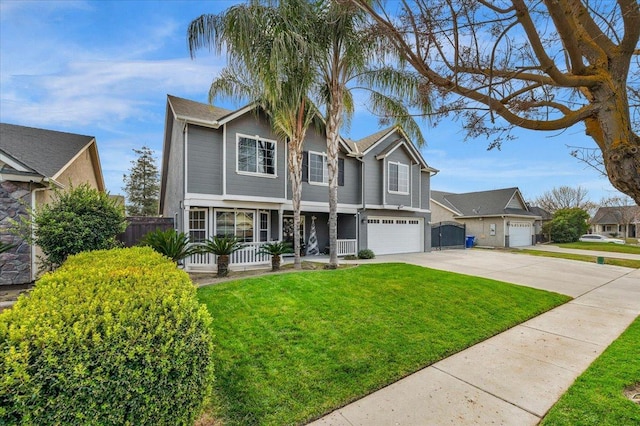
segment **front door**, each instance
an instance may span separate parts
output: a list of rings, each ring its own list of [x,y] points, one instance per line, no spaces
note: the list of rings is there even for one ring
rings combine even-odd
[[[292,249],[294,245],[294,220],[293,216],[283,216],[283,242],[290,242]],[[301,253],[304,252],[305,230],[305,217],[301,215],[300,220],[300,235]]]

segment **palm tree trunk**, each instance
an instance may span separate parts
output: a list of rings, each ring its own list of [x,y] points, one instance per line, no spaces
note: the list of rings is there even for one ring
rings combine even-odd
[[[302,184],[302,151],[301,149],[302,141],[292,140],[289,143],[288,158],[288,167],[292,189],[292,203],[294,218],[294,269],[301,269],[300,248],[300,207]]]
[[[342,119],[342,103],[338,101],[342,95],[341,93],[333,93],[327,120],[327,162],[329,178],[329,236],[330,256],[328,268],[335,269],[338,267],[337,244],[337,234],[338,174],[339,132]]]

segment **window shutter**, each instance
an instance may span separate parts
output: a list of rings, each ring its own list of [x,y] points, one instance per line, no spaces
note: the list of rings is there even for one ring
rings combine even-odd
[[[344,159],[339,157],[338,162],[338,185],[340,186],[344,186]]]
[[[308,182],[308,151],[303,151],[302,162],[302,182]]]

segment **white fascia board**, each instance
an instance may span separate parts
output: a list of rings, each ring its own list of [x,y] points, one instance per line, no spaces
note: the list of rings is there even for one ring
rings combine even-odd
[[[1,161],[15,169],[15,170],[23,172],[33,172],[33,169],[29,168],[28,167],[12,157],[11,157],[0,152],[0,161]]]
[[[432,198],[430,198],[430,202],[432,202],[451,212],[456,215],[457,215],[461,214],[459,212],[454,210],[449,207],[446,206]]]

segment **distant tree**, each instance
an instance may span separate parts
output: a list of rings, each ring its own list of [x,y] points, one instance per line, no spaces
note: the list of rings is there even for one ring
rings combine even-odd
[[[544,225],[543,233],[550,233],[551,242],[562,243],[574,242],[578,240],[580,236],[586,233],[589,227],[588,223],[589,215],[585,210],[578,208],[564,208],[556,211],[551,221]]]
[[[640,203],[640,92],[639,88],[640,76],[640,5],[637,0],[404,0],[397,2],[378,0],[351,0],[367,11],[403,58],[430,82],[422,89],[438,114],[457,117],[470,137],[492,138],[489,147],[496,147],[513,137],[510,130],[517,128],[558,132],[580,123],[597,146],[603,166],[612,185]]]
[[[54,269],[63,263],[68,256],[79,252],[112,248],[117,246],[116,236],[125,230],[126,222],[123,210],[108,194],[92,188],[86,183],[76,187],[71,186],[67,192],[54,191],[54,198],[52,202],[43,206],[30,214],[30,219],[24,218],[17,226],[17,232],[29,243],[38,245],[46,256],[43,260],[43,269]],[[31,233],[32,220],[35,227],[33,235]]]
[[[132,149],[139,157],[135,160],[130,161],[132,165],[129,170],[129,174],[123,176],[125,184],[125,190],[127,197],[126,211],[129,216],[158,216],[158,203],[160,186],[158,169],[156,165],[156,161],[150,148],[144,146],[140,149]]]
[[[582,209],[588,212],[596,207],[596,204],[588,199],[588,191],[583,187],[579,186],[574,188],[567,186],[560,186],[546,192],[535,200],[534,204],[546,210],[552,214],[561,209],[566,209],[577,208]]]
[[[623,196],[614,196],[602,199],[601,204],[602,207],[608,207],[609,210],[616,219],[618,225],[625,225],[625,232],[624,237],[629,239],[629,231],[630,225],[636,221],[640,220],[640,208],[630,197],[621,195]]]

